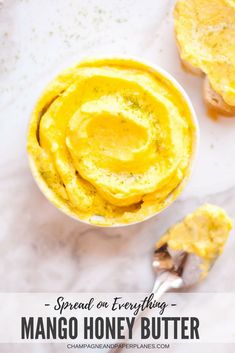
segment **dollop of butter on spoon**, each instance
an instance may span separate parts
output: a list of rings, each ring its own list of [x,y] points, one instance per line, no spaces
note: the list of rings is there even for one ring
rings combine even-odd
[[[224,246],[228,238],[229,233],[232,228],[232,222],[231,220],[223,209],[217,206],[210,204],[205,204],[197,209],[196,211],[186,216],[184,220],[170,228],[156,244],[156,249],[160,248],[165,244],[173,251],[184,251],[190,254],[194,254],[201,259],[200,269],[201,267],[201,277],[204,278],[218,256],[223,252]]]

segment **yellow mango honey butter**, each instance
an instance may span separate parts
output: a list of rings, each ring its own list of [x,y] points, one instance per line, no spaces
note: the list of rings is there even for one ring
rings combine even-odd
[[[194,73],[205,75],[204,86],[204,98],[210,107],[226,115],[235,115],[235,0],[177,0],[174,13],[175,32],[181,58],[185,67]]]
[[[161,247],[163,244],[167,243],[168,247],[173,250],[182,250],[189,253],[193,253],[202,259],[201,266],[203,278],[206,275],[214,260],[223,252],[224,246],[228,238],[229,233],[232,228],[232,222],[223,209],[217,206],[209,204],[205,204],[197,209],[196,211],[189,215],[181,222],[171,227],[168,231],[160,240],[156,245],[157,248]]]
[[[53,204],[69,215],[88,223],[105,226],[127,224],[141,221],[160,211],[172,202],[180,192],[188,177],[195,148],[196,132],[195,121],[190,103],[175,82],[160,71],[134,60],[126,59],[95,59],[85,61],[63,72],[48,85],[36,105],[32,115],[28,131],[27,148],[32,172],[42,191]]]

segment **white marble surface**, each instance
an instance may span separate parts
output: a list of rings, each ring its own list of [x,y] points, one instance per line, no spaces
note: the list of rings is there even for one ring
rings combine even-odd
[[[151,269],[151,256],[154,243],[169,226],[204,202],[211,202],[224,207],[235,223],[235,119],[220,118],[216,121],[211,120],[206,114],[201,92],[202,80],[184,72],[180,66],[173,34],[172,19],[172,7],[175,1],[159,0],[50,0],[0,0],[0,85],[1,153],[0,164],[1,168],[0,199],[0,291],[7,291],[137,291],[142,292],[150,290],[153,282],[153,275]],[[44,197],[35,185],[29,170],[25,148],[27,125],[32,108],[41,90],[60,70],[86,56],[116,54],[135,55],[161,66],[172,74],[184,87],[192,100],[199,120],[201,139],[198,158],[192,178],[183,194],[171,207],[153,219],[136,226],[104,230],[85,226],[69,218],[53,207]],[[235,250],[234,232],[233,230],[224,253],[215,265],[208,279],[193,291],[216,291],[235,292],[234,258]],[[22,352],[65,352],[64,347],[51,345],[46,347],[30,346],[22,347]],[[221,346],[205,347],[205,351],[222,352],[233,352],[235,347],[231,345]],[[21,347],[6,345],[0,349],[1,352],[21,352]],[[173,351],[186,352],[189,347],[185,345],[180,347],[174,347]],[[190,346],[190,350],[197,352],[198,348]]]

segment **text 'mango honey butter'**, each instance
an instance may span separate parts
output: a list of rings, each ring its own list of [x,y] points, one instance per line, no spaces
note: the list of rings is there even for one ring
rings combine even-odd
[[[60,209],[69,215],[89,223],[107,226],[137,222],[145,219],[161,210],[174,200],[181,190],[189,173],[194,150],[196,130],[189,105],[181,92],[165,75],[142,63],[127,59],[96,59],[83,62],[62,72],[44,91],[33,112],[29,128],[27,146],[32,172],[40,187],[49,200]]]

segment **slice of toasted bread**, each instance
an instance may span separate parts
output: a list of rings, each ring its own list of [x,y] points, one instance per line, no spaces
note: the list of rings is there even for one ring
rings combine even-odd
[[[220,114],[227,116],[235,116],[235,105],[231,106],[224,100],[223,83],[229,85],[234,80],[232,72],[230,75],[231,82],[226,78],[223,82],[219,82],[218,92],[211,83],[207,74],[207,72],[211,72],[205,63],[200,61],[200,49],[204,44],[206,53],[207,44],[202,41],[204,26],[209,20],[211,27],[216,29],[214,32],[214,42],[216,38],[217,30],[224,23],[225,13],[227,17],[231,11],[230,22],[234,23],[235,9],[231,4],[226,4],[221,0],[214,0],[210,2],[206,0],[177,0],[174,11],[174,29],[176,42],[182,66],[186,71],[198,76],[203,77],[204,81],[203,96],[207,106],[212,110]],[[205,13],[202,17],[204,22],[201,24],[199,16],[195,16],[195,21],[192,20],[194,14],[195,8],[202,9]],[[227,66],[234,67],[234,62],[233,57],[228,55],[228,62]],[[196,37],[194,35],[195,31],[202,34],[198,37],[199,45],[193,45]],[[221,48],[221,55],[218,47],[215,52],[217,56],[227,56]],[[233,48],[233,43],[232,38],[234,38],[232,26],[229,27],[231,34],[231,48]],[[227,40],[228,37],[224,36],[227,32],[223,31],[220,40]],[[219,9],[225,10],[224,15],[219,13]],[[200,27],[195,29],[195,26],[199,26],[202,25],[202,31],[200,33]],[[209,15],[209,14],[214,13],[213,21]],[[221,74],[217,78],[221,80]],[[213,57],[213,52],[209,51],[212,56]],[[211,61],[211,65],[213,65],[213,59]],[[211,50],[210,44],[207,45]],[[197,50],[199,56],[197,59]],[[188,42],[192,39],[192,43]],[[231,49],[229,53],[233,53]]]

